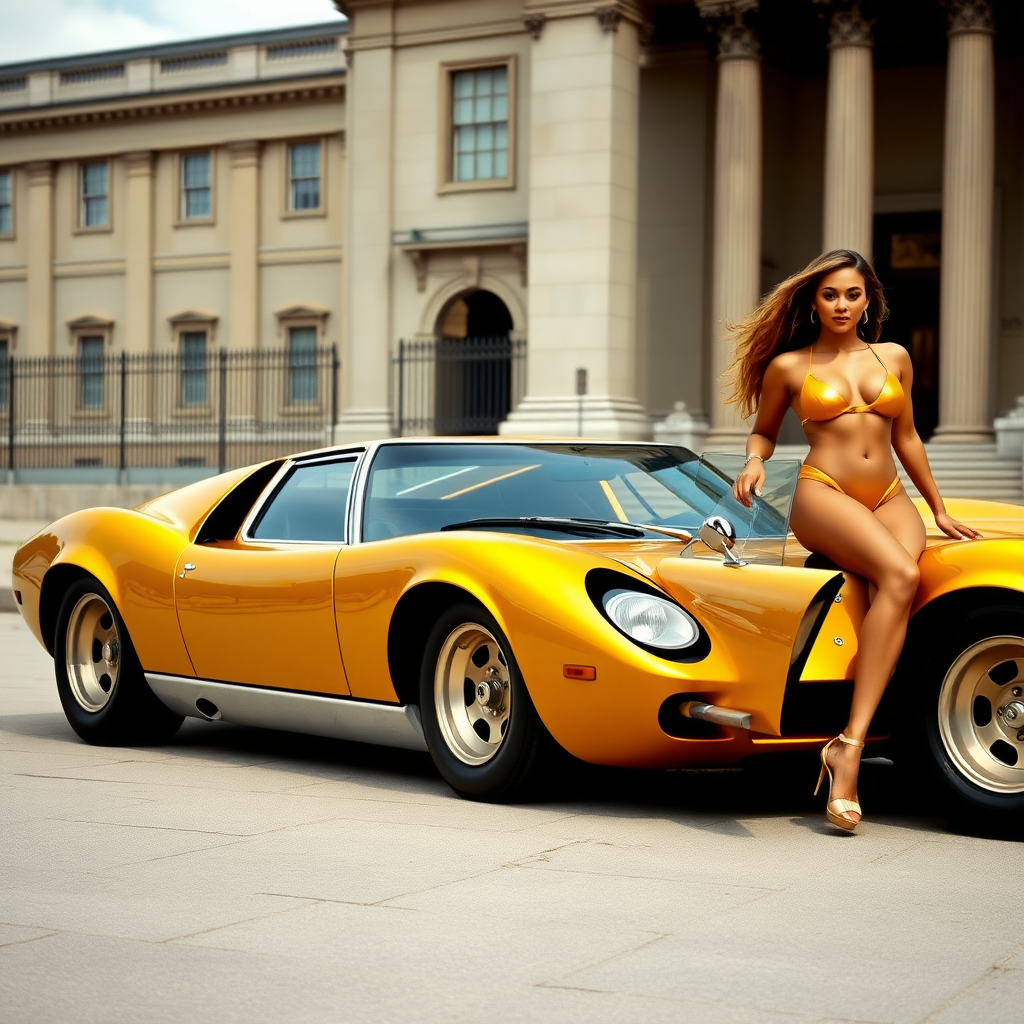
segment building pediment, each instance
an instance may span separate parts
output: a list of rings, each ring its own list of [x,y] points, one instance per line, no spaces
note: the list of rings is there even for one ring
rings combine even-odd
[[[297,305],[276,311],[274,315],[280,320],[287,319],[325,319],[329,314],[329,310],[322,307],[307,305]]]
[[[92,329],[108,329],[113,326],[114,321],[108,318],[92,315],[85,315],[72,320],[67,321],[67,326],[73,330],[78,331]]]
[[[205,323],[216,323],[219,318],[215,315],[204,311],[194,310],[187,310],[169,317],[168,320],[172,325],[200,322]]]

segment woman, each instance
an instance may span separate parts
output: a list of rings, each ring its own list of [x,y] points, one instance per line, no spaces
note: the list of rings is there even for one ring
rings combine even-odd
[[[734,389],[730,401],[739,403],[744,415],[758,414],[746,448],[746,466],[734,484],[734,495],[748,507],[765,479],[764,463],[773,453],[785,412],[791,407],[799,416],[811,449],[800,471],[790,525],[800,544],[869,581],[870,607],[861,626],[850,715],[844,731],[822,749],[819,784],[829,776],[828,820],[851,832],[862,817],[856,793],[860,756],[871,720],[895,667],[904,640],[911,606],[919,581],[918,560],[926,544],[923,519],[899,482],[893,458],[894,451],[932,512],[938,529],[953,539],[973,539],[980,534],[947,515],[914,424],[911,397],[913,371],[908,353],[898,344],[877,342],[887,308],[879,281],[863,257],[850,250],[834,250],[815,259],[806,268],[778,285],[755,311],[734,328],[739,348],[731,372]]]

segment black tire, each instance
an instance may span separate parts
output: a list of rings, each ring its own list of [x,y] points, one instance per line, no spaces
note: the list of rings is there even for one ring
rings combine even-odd
[[[929,798],[935,810],[959,825],[999,833],[1024,827],[1024,716],[1018,708],[1011,709],[1017,716],[1013,727],[999,709],[1018,699],[1024,701],[1024,604],[1009,602],[982,605],[918,638],[905,672],[899,703],[901,729],[897,733],[896,760],[911,784],[908,792]]]
[[[557,747],[538,717],[506,637],[491,615],[481,606],[469,603],[453,606],[440,616],[428,637],[421,670],[420,707],[426,743],[439,773],[460,796],[480,801],[507,802],[528,795]],[[491,688],[490,706],[476,697],[470,703],[471,682],[466,671]],[[462,684],[456,678],[464,666]],[[471,719],[480,724],[479,730],[472,725]],[[452,689],[445,684],[452,679]]]
[[[75,580],[67,590],[57,617],[54,651],[54,664],[58,692],[66,717],[77,734],[88,743],[99,745],[148,745],[168,741],[178,730],[184,719],[163,705],[149,688],[121,615],[106,589],[93,577]]]

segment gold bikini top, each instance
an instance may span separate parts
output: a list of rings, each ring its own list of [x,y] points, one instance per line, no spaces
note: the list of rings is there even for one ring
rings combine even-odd
[[[854,405],[833,387],[813,375],[810,370],[813,353],[813,345],[809,354],[808,370],[800,392],[800,405],[804,415],[800,425],[810,422],[824,422],[848,413],[864,413],[873,412],[894,420],[901,412],[905,403],[905,395],[898,377],[883,363],[873,346],[868,346],[888,374],[875,401],[865,405]]]

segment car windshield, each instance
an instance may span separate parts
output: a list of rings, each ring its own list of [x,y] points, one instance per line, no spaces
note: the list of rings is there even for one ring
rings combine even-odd
[[[383,444],[370,466],[364,510],[363,539],[372,540],[434,531],[479,519],[490,520],[481,527],[568,539],[575,532],[561,521],[556,528],[522,520],[536,517],[659,526],[696,532],[706,516],[726,508],[743,536],[778,536],[787,532],[785,515],[759,502],[750,511],[731,499],[731,481],[726,473],[712,471],[687,449],[669,446],[614,444],[431,444]],[[577,536],[592,539],[599,535],[581,523]],[[665,541],[665,534],[637,531],[638,536]]]

